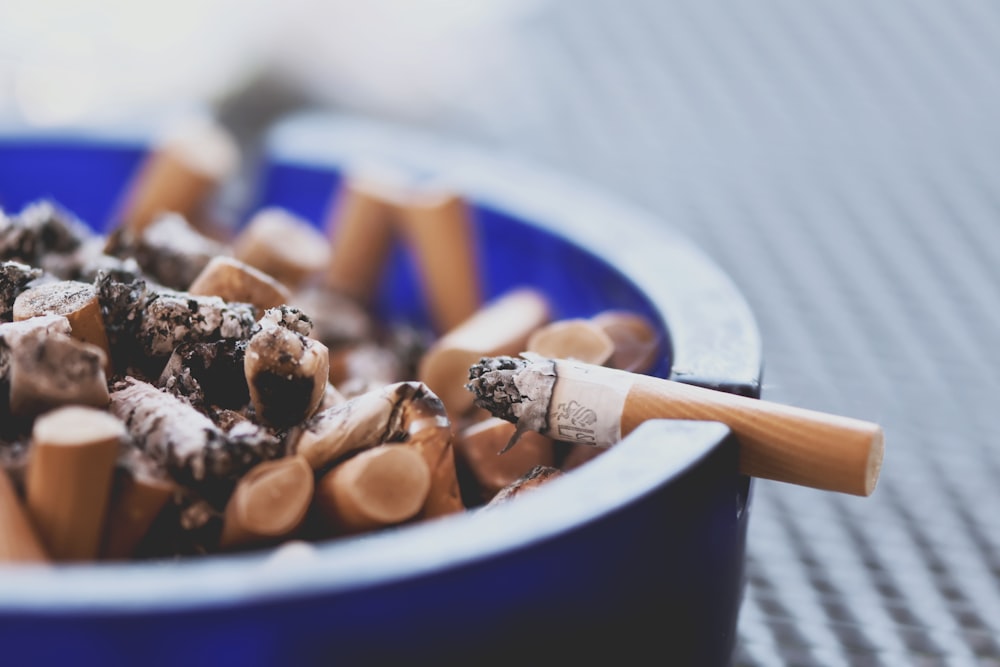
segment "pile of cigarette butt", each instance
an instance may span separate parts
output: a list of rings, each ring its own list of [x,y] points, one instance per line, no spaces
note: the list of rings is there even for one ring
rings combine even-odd
[[[237,230],[226,232],[207,215],[212,195],[235,168],[232,144],[221,128],[200,126],[197,133],[174,135],[151,151],[131,182],[109,234],[99,235],[56,202],[41,199],[16,212],[0,212],[0,561],[47,562],[176,558],[340,538],[495,505],[583,463],[601,451],[526,433],[510,453],[498,457],[515,426],[475,407],[465,386],[469,367],[483,356],[536,351],[637,371],[649,369],[659,357],[659,342],[651,325],[633,312],[608,311],[587,319],[554,321],[546,294],[526,286],[484,302],[476,265],[474,220],[462,195],[442,188],[412,188],[351,173],[340,182],[326,221],[317,226],[282,208],[262,208]],[[371,308],[391,246],[404,242],[414,257],[431,326],[378,321]]]

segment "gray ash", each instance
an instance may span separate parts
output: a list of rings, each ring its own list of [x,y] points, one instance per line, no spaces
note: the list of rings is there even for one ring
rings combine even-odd
[[[469,368],[469,382],[465,387],[475,394],[474,404],[485,409],[495,416],[516,423],[519,419],[513,407],[522,402],[523,396],[514,381],[515,374],[528,366],[526,360],[507,356],[485,357]]]
[[[5,261],[0,264],[0,322],[10,322],[13,318],[13,305],[17,296],[26,289],[30,283],[44,275],[42,270],[17,261]],[[0,220],[0,225],[4,224]]]
[[[138,342],[140,326],[143,318],[143,314],[149,295],[147,284],[137,267],[120,266],[116,268],[106,268],[98,271],[94,284],[97,289],[99,302],[111,353],[112,367],[121,372],[130,367],[141,365],[144,356]]]
[[[206,343],[186,342],[175,348],[161,374],[158,385],[172,391],[190,397],[197,392],[197,401],[191,400],[194,405],[211,405],[219,408],[240,409],[250,400],[244,367],[246,340],[225,339]]]
[[[135,378],[127,378],[112,385],[110,411],[123,420],[130,435],[154,461],[163,466],[177,483],[216,503],[224,504],[239,478],[258,463],[278,457],[284,453],[283,443],[278,436],[251,422],[237,423],[228,431],[221,430],[209,418],[186,401]]]
[[[78,249],[82,243],[93,236],[88,227],[67,211],[50,200],[41,200],[25,206],[20,213],[12,217],[0,215],[0,260],[14,260],[35,266],[39,265],[47,254],[64,254],[71,253]]]
[[[179,345],[190,342],[211,342],[219,340],[247,340],[256,323],[254,307],[249,304],[223,301],[220,297],[195,296],[184,292],[163,291],[151,295],[146,302],[138,334],[140,345],[145,356],[152,358],[166,358]]]
[[[138,236],[125,227],[119,227],[109,235],[105,249],[106,253],[122,258],[133,258],[146,273],[159,283],[172,289],[185,290],[213,257],[229,254],[225,245],[200,233],[181,214],[169,213],[159,217]]]
[[[283,328],[305,337],[309,336],[313,329],[313,322],[310,317],[297,307],[285,305],[267,309],[264,314],[251,330],[251,335],[258,333],[269,325]]]

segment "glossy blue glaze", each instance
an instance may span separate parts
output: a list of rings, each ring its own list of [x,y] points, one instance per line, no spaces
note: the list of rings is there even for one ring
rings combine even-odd
[[[730,659],[743,583],[743,561],[750,502],[750,481],[737,473],[737,443],[725,427],[712,423],[658,421],[647,424],[597,460],[509,505],[319,546],[318,557],[275,567],[264,553],[204,558],[182,563],[64,566],[49,570],[0,568],[0,639],[6,664],[194,665],[520,664],[608,659],[618,664],[726,664]],[[681,239],[642,225],[642,215],[518,165],[519,183],[494,162],[464,155],[462,168],[475,209],[488,291],[494,295],[515,284],[533,284],[548,291],[564,316],[587,315],[607,307],[635,308],[662,323],[669,342],[660,374],[755,395],[759,390],[760,354],[755,325],[738,293],[712,265]],[[134,144],[49,139],[39,142],[0,140],[0,201],[13,212],[36,197],[51,196],[101,229],[143,151]],[[276,132],[255,206],[279,203],[318,223],[326,216],[345,155],[327,150],[324,160],[296,150],[297,133],[326,132],[327,124],[310,121]],[[384,287],[381,306],[395,317],[423,318],[404,254],[397,251],[397,263]],[[587,218],[614,215],[618,243],[605,245]],[[394,151],[427,157],[426,145],[409,146],[394,136]],[[364,138],[371,128],[352,128],[351,136]],[[440,163],[420,166],[441,173]]]

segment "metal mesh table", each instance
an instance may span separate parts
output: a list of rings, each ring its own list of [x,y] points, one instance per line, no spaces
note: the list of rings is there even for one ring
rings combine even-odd
[[[760,481],[750,531],[748,582],[735,661],[739,665],[1000,665],[1000,345],[1000,4],[964,1],[945,3],[766,0],[758,3],[565,0],[530,7],[510,33],[516,58],[502,58],[434,117],[410,120],[423,126],[531,157],[641,203],[699,243],[738,283],[757,315],[765,344],[764,398],[880,422],[887,432],[887,453],[881,483],[871,498],[855,498]]]

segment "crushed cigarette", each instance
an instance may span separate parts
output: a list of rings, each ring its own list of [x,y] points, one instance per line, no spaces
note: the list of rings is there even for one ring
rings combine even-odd
[[[126,423],[129,434],[155,462],[164,466],[178,482],[191,486],[211,498],[227,498],[238,479],[256,464],[283,455],[282,447],[279,439],[249,424],[248,429],[234,432],[241,424],[234,425],[234,431],[224,432],[207,417],[185,401],[134,378],[127,378],[115,384],[111,394],[110,411]]]

